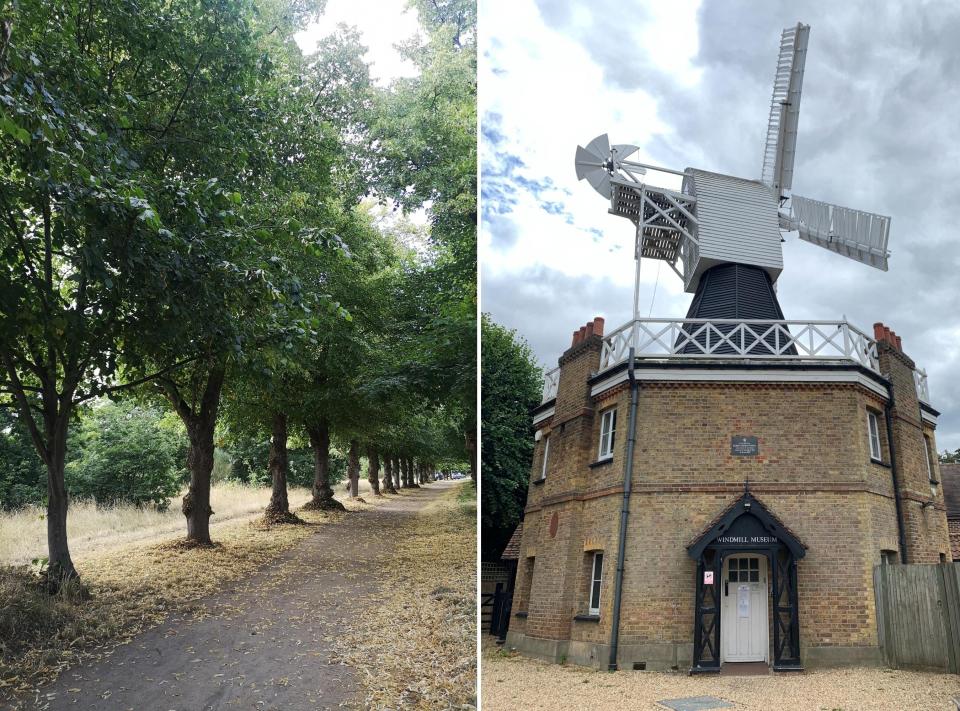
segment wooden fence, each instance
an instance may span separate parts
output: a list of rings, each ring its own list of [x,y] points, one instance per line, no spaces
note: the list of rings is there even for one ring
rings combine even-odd
[[[947,563],[938,565],[882,565],[874,568],[874,577],[879,641],[888,665],[895,668],[930,669],[960,674],[960,564]]]

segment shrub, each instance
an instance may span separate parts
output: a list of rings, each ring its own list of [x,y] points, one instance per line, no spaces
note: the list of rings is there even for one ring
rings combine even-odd
[[[82,418],[75,442],[79,455],[67,464],[66,477],[68,489],[73,498],[92,497],[100,504],[132,503],[138,506],[152,504],[161,509],[166,508],[180,489],[180,472],[184,442],[183,432],[162,422],[163,414],[157,409],[124,402],[103,401],[90,408]]]
[[[45,501],[47,489],[46,480],[46,471],[25,428],[9,408],[0,408],[0,508],[9,509],[17,508],[30,504],[40,504]]]

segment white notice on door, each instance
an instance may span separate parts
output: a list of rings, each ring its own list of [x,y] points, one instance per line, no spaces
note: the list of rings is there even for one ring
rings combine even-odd
[[[750,585],[738,585],[738,599],[737,603],[738,615],[739,618],[750,618]]]

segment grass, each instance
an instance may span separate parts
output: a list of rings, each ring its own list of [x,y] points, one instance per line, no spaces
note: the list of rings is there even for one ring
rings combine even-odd
[[[186,524],[181,510],[182,496],[173,500],[168,510],[161,512],[150,507],[140,508],[130,505],[99,507],[91,500],[72,501],[68,513],[68,538],[73,557],[81,559],[88,553],[126,547],[132,543],[148,543],[183,534]],[[35,558],[45,556],[47,546],[45,508],[30,506],[11,512],[0,512],[0,565],[25,565]],[[251,518],[263,511],[270,499],[270,489],[226,482],[211,487],[211,505],[215,513],[211,520],[211,532],[215,539],[218,526],[242,518]],[[310,498],[310,490],[300,487],[291,487],[288,492],[291,509],[298,508]],[[370,490],[369,482],[360,480],[360,495],[365,496]],[[342,486],[337,486],[337,498],[343,498]]]
[[[457,501],[464,514],[470,516],[476,516],[477,504],[477,491],[476,484],[468,479],[459,489],[457,497]]]
[[[140,631],[158,623],[171,611],[196,614],[202,609],[196,601],[248,575],[311,534],[317,526],[341,517],[342,513],[300,512],[307,526],[263,526],[258,517],[269,498],[269,489],[217,486],[212,505],[217,513],[210,528],[216,547],[187,549],[176,545],[186,528],[178,507],[165,514],[138,511],[134,506],[105,509],[74,507],[70,510],[81,533],[73,556],[90,599],[80,601],[76,590],[49,596],[28,566],[0,567],[0,697],[11,692],[25,693],[54,678],[64,669],[84,659],[97,658]],[[0,533],[8,557],[26,561],[38,552],[35,529],[41,527],[22,512],[4,516]],[[12,547],[7,536],[18,519],[26,529]],[[364,509],[370,505],[349,502],[341,486],[335,494],[350,510]],[[291,507],[301,504],[309,497],[304,489],[291,499]],[[146,528],[137,531],[138,521]]]

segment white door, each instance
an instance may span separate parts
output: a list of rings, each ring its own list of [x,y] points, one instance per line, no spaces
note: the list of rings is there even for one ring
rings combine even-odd
[[[722,661],[735,662],[745,662],[768,661],[768,634],[767,611],[768,607],[766,557],[742,554],[729,557],[724,561],[721,594],[721,639]]]

